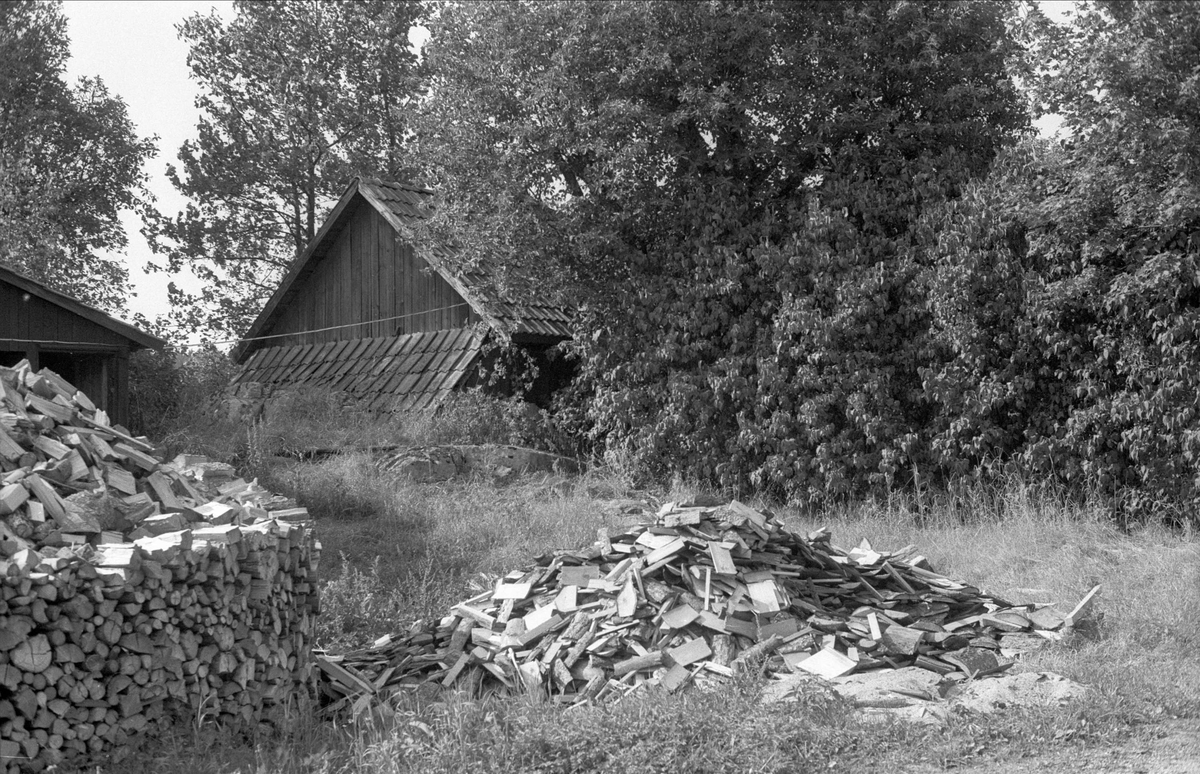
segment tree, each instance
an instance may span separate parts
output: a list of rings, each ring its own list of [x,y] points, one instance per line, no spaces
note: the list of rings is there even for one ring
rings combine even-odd
[[[798,498],[836,496],[911,478],[931,456],[926,426],[933,408],[920,376],[933,353],[921,274],[933,259],[922,215],[960,193],[1029,122],[1007,69],[1017,47],[1007,27],[1009,3],[740,3],[478,3],[444,6],[431,23],[431,90],[418,127],[420,149],[445,202],[429,230],[434,237],[459,239],[467,258],[497,252],[516,274],[555,277],[552,266],[581,303],[578,336],[594,434],[653,472],[684,474],[736,489],[754,485]]]
[[[189,66],[202,91],[197,104],[203,114],[196,139],[186,142],[179,151],[180,165],[167,167],[170,180],[191,202],[177,216],[148,218],[146,230],[156,251],[167,257],[167,271],[191,270],[212,289],[193,295],[172,284],[171,299],[190,327],[237,334],[247,327],[292,261],[313,238],[322,216],[354,175],[401,176],[406,172],[407,114],[420,90],[419,69],[407,37],[421,10],[417,2],[322,2],[307,0],[301,2],[235,3],[235,16],[227,25],[216,15],[194,15],[179,26],[180,37],[190,44]]]
[[[1102,2],[1079,4],[1073,24],[1059,27],[1045,22],[1033,30],[1042,55],[1033,85],[1042,109],[1061,113],[1068,136],[1059,150],[1059,170],[1041,192],[1027,221],[1029,250],[1043,265],[1044,286],[1035,318],[1042,346],[1056,355],[1061,380],[1072,385],[1074,397],[1059,433],[1037,444],[1045,468],[1051,460],[1065,461],[1070,476],[1126,498],[1134,513],[1162,505],[1194,503],[1200,498],[1200,380],[1195,365],[1200,357],[1200,97],[1195,76],[1200,70],[1200,7],[1190,3]]]
[[[121,98],[111,95],[99,78],[83,78],[70,87],[62,79],[68,51],[66,24],[59,3],[11,2],[0,4],[0,261],[65,293],[112,312],[125,306],[127,270],[121,263],[98,253],[123,249],[127,240],[118,215],[123,210],[144,212],[151,197],[145,187],[144,163],[156,150],[152,139],[138,139]]]

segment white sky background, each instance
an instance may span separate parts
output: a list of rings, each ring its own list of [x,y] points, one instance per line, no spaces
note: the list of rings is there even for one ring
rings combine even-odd
[[[187,70],[188,45],[178,39],[175,25],[193,14],[215,11],[226,21],[234,16],[231,0],[66,0],[63,5],[68,24],[71,56],[67,64],[67,77],[71,82],[80,76],[100,76],[112,93],[124,99],[139,136],[158,135],[158,155],[147,162],[148,185],[160,210],[170,216],[182,210],[186,203],[165,177],[166,164],[174,162],[181,143],[194,136],[199,115],[193,103],[198,91]],[[188,275],[173,278],[163,273],[146,274],[143,267],[149,262],[159,263],[142,236],[140,219],[130,212],[121,216],[129,242],[125,256],[134,293],[127,306],[153,320],[169,311],[166,286],[172,278],[193,291],[198,283]],[[1059,21],[1074,4],[1073,0],[1039,0],[1045,13]],[[1059,123],[1049,116],[1036,123],[1041,132],[1052,133]]]
[[[165,177],[166,164],[176,162],[176,153],[185,140],[194,136],[198,115],[194,101],[198,91],[187,69],[188,46],[178,38],[175,25],[197,12],[206,14],[215,9],[225,20],[233,17],[231,0],[190,1],[102,0],[67,0],[62,4],[68,21],[71,56],[67,63],[67,77],[70,82],[81,76],[100,76],[111,92],[124,100],[139,137],[158,135],[158,154],[147,162],[148,186],[160,210],[169,215],[181,211],[187,204]],[[129,242],[125,256],[135,296],[129,299],[129,312],[141,312],[151,320],[168,312],[167,285],[171,278],[163,273],[146,274],[143,267],[150,262],[159,263],[142,236],[140,217],[128,211],[121,216]]]

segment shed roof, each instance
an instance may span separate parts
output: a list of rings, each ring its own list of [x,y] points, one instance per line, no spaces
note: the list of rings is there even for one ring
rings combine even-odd
[[[509,282],[505,289],[507,297],[499,297],[496,287],[501,267],[486,258],[478,258],[466,267],[453,249],[442,246],[417,246],[413,248],[494,330],[505,336],[523,334],[558,339],[570,338],[570,313],[561,306],[539,297],[532,282]],[[254,347],[252,340],[266,331],[279,313],[299,290],[303,280],[310,275],[344,226],[343,220],[352,213],[352,204],[358,200],[367,202],[400,234],[427,218],[433,203],[433,190],[409,183],[356,178],[351,183],[304,252],[298,257],[241,342],[232,351],[233,358],[241,363]]]
[[[64,309],[129,340],[133,349],[147,348],[160,350],[166,346],[166,342],[131,325],[115,318],[70,296],[54,290],[35,280],[5,266],[0,266],[0,281],[16,287],[23,291]]]
[[[272,386],[315,387],[344,392],[355,398],[364,409],[375,411],[417,411],[436,407],[448,394],[466,381],[479,356],[486,332],[471,327],[390,337],[355,339],[314,344],[272,347],[256,350],[234,378],[233,383],[257,382]]]

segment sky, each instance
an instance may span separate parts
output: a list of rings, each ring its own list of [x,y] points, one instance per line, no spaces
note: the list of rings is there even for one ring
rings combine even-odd
[[[187,68],[188,45],[178,39],[175,25],[193,14],[216,12],[225,19],[233,18],[232,1],[152,0],[65,0],[63,7],[68,23],[71,56],[67,64],[67,76],[70,82],[80,76],[100,76],[111,92],[124,99],[139,136],[157,135],[158,155],[148,162],[149,188],[163,213],[181,212],[186,202],[166,179],[166,164],[174,162],[181,143],[194,135],[198,114],[193,102],[198,92]],[[147,274],[142,267],[157,260],[140,233],[141,220],[129,211],[121,216],[129,241],[125,255],[135,295],[128,304],[130,313],[140,311],[151,320],[169,311],[166,287],[170,278],[163,273]]]
[[[161,211],[170,215],[182,210],[186,202],[172,187],[165,174],[167,164],[174,162],[181,143],[194,135],[198,114],[193,102],[198,92],[187,68],[188,45],[179,40],[174,26],[192,14],[215,12],[227,21],[233,17],[233,3],[228,0],[66,0],[63,5],[71,44],[66,74],[71,81],[80,76],[100,76],[111,92],[123,98],[140,136],[157,135],[158,155],[147,163],[148,187]],[[151,320],[169,311],[166,287],[171,278],[163,273],[146,273],[143,268],[149,263],[160,264],[141,235],[141,220],[129,212],[122,217],[129,243],[124,255],[135,295],[128,304],[130,312],[140,312]],[[1070,0],[1040,0],[1041,7],[1054,18],[1060,18],[1074,3]],[[1050,133],[1056,128],[1056,121],[1040,121],[1039,128]],[[196,289],[196,282],[186,276],[174,278],[190,289]]]

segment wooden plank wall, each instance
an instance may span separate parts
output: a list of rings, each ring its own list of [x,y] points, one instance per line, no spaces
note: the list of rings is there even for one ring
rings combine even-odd
[[[0,342],[17,339],[44,342],[81,342],[86,344],[119,349],[128,349],[131,343],[122,336],[87,319],[0,280]],[[63,345],[45,344],[45,348],[65,349]],[[9,349],[6,345],[0,348]]]
[[[35,368],[48,367],[62,375],[85,393],[116,422],[125,423],[129,418],[128,363],[131,342],[119,334],[21,289],[0,281],[0,351],[8,353],[6,365],[13,365],[21,356],[28,357]]]
[[[416,256],[409,245],[400,243],[392,226],[371,206],[360,199],[354,209],[342,216],[348,220],[323,257],[313,257],[317,264],[287,306],[280,310],[273,326],[262,335],[299,333],[355,323],[360,325],[270,340],[269,346],[321,343],[329,341],[388,336],[465,327],[480,319],[446,281],[428,268],[426,262]]]

